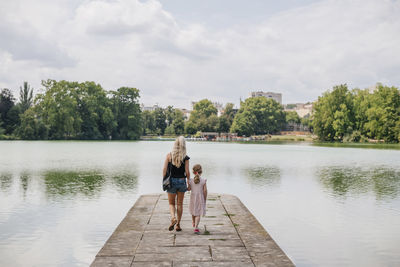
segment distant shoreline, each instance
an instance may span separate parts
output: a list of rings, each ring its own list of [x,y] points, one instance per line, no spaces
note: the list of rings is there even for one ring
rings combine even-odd
[[[195,139],[187,138],[188,141],[198,142],[213,143],[227,143],[250,144],[300,144],[298,143],[319,147],[326,147],[357,148],[389,149],[393,149],[400,150],[400,143],[381,143],[369,142],[365,143],[349,142],[325,142],[318,140],[312,136],[308,136],[290,135],[286,136],[278,135],[272,135],[270,140],[223,140],[202,140],[201,138]],[[173,141],[176,137],[169,136],[159,137],[154,137],[144,136],[140,138],[140,141]]]
[[[242,137],[230,139],[209,139],[198,137],[186,137],[186,140],[191,141],[197,141],[220,142],[270,142],[281,141],[304,142],[312,142],[317,138],[311,135],[264,135],[260,136]],[[147,140],[162,141],[175,140],[176,136],[141,136],[139,140]]]
[[[270,139],[266,140],[245,139],[239,140],[207,140],[200,138],[186,138],[190,142],[219,143],[226,143],[249,144],[269,144],[273,145],[286,144],[301,144],[319,147],[358,148],[387,149],[391,149],[400,150],[400,143],[377,143],[369,142],[365,143],[347,142],[326,142],[320,141],[310,136],[286,135],[288,136],[276,135],[272,135]],[[11,139],[0,139],[0,142],[15,141],[29,141],[38,142],[42,141],[59,142],[127,142],[150,141],[162,141],[174,141],[176,137],[174,136],[143,136],[137,140],[82,140],[78,139],[76,140],[72,139],[62,140],[33,140]]]

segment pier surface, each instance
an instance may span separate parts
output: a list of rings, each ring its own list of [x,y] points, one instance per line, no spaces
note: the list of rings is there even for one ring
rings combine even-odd
[[[139,266],[221,266],[294,266],[292,262],[269,235],[262,226],[237,197],[230,195],[209,194],[207,201],[207,215],[201,218],[200,225],[201,235],[194,235],[190,213],[188,209],[189,193],[185,196],[181,226],[182,232],[168,231],[170,220],[168,200],[166,194],[159,194],[155,195],[142,195],[137,201],[97,255],[91,266],[118,266],[122,267]]]

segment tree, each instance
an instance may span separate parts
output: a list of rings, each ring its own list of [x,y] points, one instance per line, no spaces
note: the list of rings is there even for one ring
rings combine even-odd
[[[217,131],[218,123],[217,110],[214,106],[211,101],[207,99],[203,99],[195,104],[191,113],[188,123],[190,123],[190,127],[187,128],[193,132],[192,128],[196,128],[194,132],[200,131],[204,131],[211,132]]]
[[[148,111],[150,110],[146,110],[142,112],[142,123],[143,135],[154,134],[156,133],[156,129],[154,112]]]
[[[313,107],[314,111],[313,116],[313,121],[312,125],[315,132],[321,140],[327,141],[342,140],[345,135],[351,134],[354,128],[354,116],[352,95],[345,84],[343,85],[335,86],[331,92],[328,91],[323,94],[323,96],[318,98]]]
[[[355,117],[354,125],[354,129],[358,130],[362,136],[367,136],[367,130],[364,125],[368,122],[367,111],[371,106],[371,94],[370,94],[368,89],[363,90],[357,89],[353,89],[352,91],[353,97],[353,101],[354,119]]]
[[[202,117],[208,118],[210,116],[214,114],[215,115],[217,115],[217,108],[213,105],[211,101],[207,99],[203,99],[195,104],[192,112],[190,118],[196,119]]]
[[[263,134],[270,134],[278,132],[283,128],[285,121],[285,114],[282,105],[272,99],[268,98],[262,97],[255,97],[246,99],[245,101],[241,103],[241,106],[232,123],[231,132],[236,132],[240,135],[250,135],[254,134],[258,135]]]
[[[110,91],[113,112],[116,120],[116,126],[113,130],[112,135],[113,139],[138,139],[142,133],[141,122],[141,112],[140,107],[138,102],[139,98],[139,90],[135,88],[127,87],[122,87],[115,91]]]
[[[33,91],[28,84],[28,82],[24,82],[23,85],[23,87],[20,87],[20,98],[19,98],[21,106],[21,113],[24,113],[27,109],[31,107],[33,103]]]
[[[21,138],[28,139],[32,139],[34,134],[41,139],[45,138],[54,139],[108,139],[112,134],[117,125],[117,121],[114,117],[112,100],[108,98],[106,92],[100,85],[93,82],[83,82],[83,83],[64,81],[47,80],[41,82],[45,89],[44,94],[38,94],[35,99],[35,105],[20,115],[21,119],[21,126],[18,130],[18,134]],[[23,89],[20,94],[26,95]],[[32,108],[33,112],[25,113]],[[23,129],[24,124],[28,129]],[[21,106],[24,101],[21,100]],[[37,127],[32,127],[37,124]]]
[[[400,134],[400,93],[398,89],[394,87],[389,87],[378,84],[376,88],[372,93],[369,89],[361,90],[356,88],[349,92],[346,85],[335,86],[332,92],[325,92],[314,105],[314,110],[312,126],[314,126],[314,132],[318,135],[321,140],[332,141],[337,140],[342,141],[345,136],[345,140],[353,141],[357,141],[367,140],[367,138],[382,140],[386,142],[399,142]]]
[[[182,111],[178,109],[174,109],[172,106],[168,106],[166,109],[161,108],[157,108],[152,111],[145,111],[142,113],[143,125],[143,134],[157,134],[161,135],[165,134],[169,135],[182,134],[184,131],[184,115]]]
[[[252,111],[245,109],[240,110],[239,108],[239,110],[235,117],[231,127],[230,132],[235,133],[236,133],[241,136],[249,136],[255,133],[255,124],[258,123],[254,113]]]
[[[15,104],[15,99],[12,94],[12,93],[9,89],[5,88],[1,90],[0,95],[0,114],[3,121],[5,120],[8,112]]]
[[[164,110],[164,112],[166,119],[167,126],[171,124],[173,121],[175,114],[175,108],[174,110],[173,106],[167,106]]]
[[[174,112],[172,122],[172,124],[171,124],[174,130],[175,134],[179,135],[184,133],[184,115],[182,111],[178,109],[175,109]]]
[[[285,112],[286,114],[286,123],[300,123],[301,121],[301,119],[296,111],[287,111]]]
[[[37,106],[36,110],[37,112],[37,116],[41,119],[48,130],[50,139],[72,139],[77,138],[81,131],[82,120],[78,104],[79,96],[78,98],[79,83],[75,82],[49,80],[41,82],[46,91],[42,94],[38,94],[36,100]]]
[[[218,132],[229,132],[231,125],[232,125],[235,114],[234,108],[233,110],[234,104],[232,103],[227,103],[224,109],[223,114],[219,117],[218,128]]]
[[[15,105],[15,99],[12,93],[9,89],[5,88],[1,90],[0,95],[0,118],[3,122],[4,131],[6,135],[12,134],[18,125],[19,123],[19,107]]]
[[[189,121],[185,123],[185,132],[186,134],[190,134],[191,135],[196,134],[197,130],[196,125],[191,121]]]
[[[17,129],[20,124],[21,105],[18,103],[11,108],[7,114],[7,123],[8,127],[6,128],[7,134],[15,134],[16,129]]]
[[[212,114],[205,120],[206,124],[199,130],[206,132],[216,132],[218,131],[219,119],[217,115],[216,114]]]
[[[167,124],[166,119],[167,121],[166,115],[163,109],[161,108],[156,108],[154,111],[155,122],[156,130],[157,134],[162,135],[163,135],[167,126]]]
[[[0,138],[1,140],[1,136],[4,135],[5,130],[2,128],[3,124],[3,123],[0,117]]]
[[[83,82],[85,83],[80,83],[77,89],[77,96],[78,110],[82,121],[81,126],[81,130],[78,137],[80,139],[88,139],[92,140],[101,139],[108,139],[116,125],[116,124],[112,110],[112,101],[108,99],[105,90],[100,85],[93,82]]]
[[[167,126],[165,130],[165,134],[168,135],[175,135],[175,131],[173,126],[172,124],[168,126]]]
[[[31,108],[30,108],[24,112],[21,116],[21,122],[20,126],[17,131],[18,136],[23,139],[28,140],[45,139],[47,138],[48,130],[41,120],[37,118],[35,111]]]
[[[364,104],[364,108],[366,105],[366,113],[367,121],[364,125],[365,133],[371,138],[378,139],[378,140],[382,139],[388,142],[399,142],[400,134],[400,93],[398,89],[394,87],[389,87],[378,84],[377,89],[366,99],[370,99],[369,105]]]
[[[309,127],[310,131],[314,130],[312,128],[312,121],[310,117],[311,117],[310,114],[308,114],[302,118],[301,119],[301,123],[304,127],[305,126]]]

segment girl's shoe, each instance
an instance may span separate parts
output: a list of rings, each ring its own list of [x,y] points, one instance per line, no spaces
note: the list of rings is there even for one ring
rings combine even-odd
[[[176,231],[182,231],[181,226],[180,228],[180,224],[177,224],[176,227]]]
[[[171,223],[168,229],[170,231],[172,231],[173,230],[175,225],[177,222],[177,221],[174,217],[171,221]]]
[[[194,234],[198,234],[199,236],[200,232],[198,228],[197,228],[195,229],[194,230]]]

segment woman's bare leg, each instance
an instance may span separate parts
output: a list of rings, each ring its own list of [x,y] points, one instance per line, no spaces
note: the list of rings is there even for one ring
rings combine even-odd
[[[170,193],[168,193],[169,208],[170,210],[171,220],[175,219],[176,217],[175,215],[176,211],[175,204],[176,194]]]
[[[183,207],[184,192],[179,192],[178,190],[177,195],[177,220],[178,220],[177,224],[179,225],[182,217]]]
[[[195,226],[195,216],[192,215],[192,224],[194,228]]]

